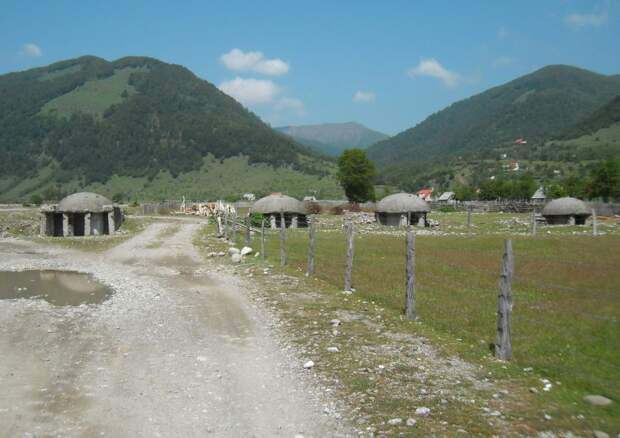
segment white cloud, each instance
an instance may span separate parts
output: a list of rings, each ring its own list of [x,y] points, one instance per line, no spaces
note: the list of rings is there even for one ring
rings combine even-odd
[[[356,91],[352,98],[353,102],[360,103],[365,103],[374,102],[376,98],[376,94],[374,92],[366,91],[358,90],[360,91]]]
[[[432,58],[430,59],[422,59],[418,65],[408,71],[409,76],[413,77],[422,76],[426,76],[436,78],[442,81],[447,87],[453,87],[457,85],[460,78],[458,74],[450,71],[442,66],[437,60]]]
[[[565,22],[570,26],[576,28],[580,28],[592,26],[593,27],[597,27],[602,25],[607,22],[608,17],[607,13],[594,14],[580,14],[574,13],[565,17]]]
[[[498,38],[503,40],[504,39],[508,37],[509,33],[507,29],[503,26],[501,26],[498,30],[497,34]]]
[[[493,61],[493,67],[496,68],[506,67],[509,66],[514,63],[514,59],[510,57],[506,56],[500,56]]]
[[[41,48],[37,45],[33,43],[27,43],[22,46],[21,53],[26,56],[33,57],[38,57],[42,56],[42,52]]]
[[[280,92],[280,88],[273,82],[269,80],[262,80],[250,78],[248,79],[237,77],[235,79],[223,82],[219,85],[219,89],[237,100],[247,106],[269,103],[273,102]]]
[[[225,67],[234,71],[251,71],[267,75],[279,76],[288,73],[289,69],[289,64],[280,59],[266,59],[263,53],[258,51],[250,52],[244,52],[237,47],[226,53],[220,56],[220,60]]]
[[[283,112],[291,112],[299,116],[303,116],[305,113],[305,107],[302,101],[296,98],[286,97],[282,97],[275,103],[274,107],[276,111]]]

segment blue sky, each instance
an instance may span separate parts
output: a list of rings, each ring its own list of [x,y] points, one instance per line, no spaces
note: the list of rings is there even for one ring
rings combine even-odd
[[[550,64],[570,64],[605,74],[620,74],[620,0],[584,1],[360,1],[178,1],[0,1],[0,74],[34,67],[87,54],[112,60],[129,55],[145,55],[182,65],[231,94],[272,125],[357,121],[391,135],[410,127],[449,104]]]

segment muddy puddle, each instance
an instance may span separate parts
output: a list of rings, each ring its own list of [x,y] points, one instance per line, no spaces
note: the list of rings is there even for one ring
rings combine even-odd
[[[30,270],[18,272],[0,271],[0,299],[43,299],[53,305],[60,306],[75,306],[83,304],[98,304],[110,297],[113,291],[96,280],[91,275],[69,271],[45,270]]]

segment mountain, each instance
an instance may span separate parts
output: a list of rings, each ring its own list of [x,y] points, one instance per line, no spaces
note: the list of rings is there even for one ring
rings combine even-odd
[[[620,95],[618,95],[585,119],[575,125],[570,127],[562,132],[557,138],[565,140],[595,133],[601,129],[608,128],[613,125],[620,122]]]
[[[287,168],[299,174],[313,175],[318,179],[330,177],[329,163],[290,138],[273,130],[232,98],[210,83],[197,77],[186,68],[145,57],[127,57],[111,62],[91,55],[29,70],[0,76],[0,199],[8,192],[17,197],[58,185],[80,188],[95,184],[105,184],[114,177],[143,178],[150,181],[166,172],[173,178],[203,169],[210,156],[220,161],[239,156],[247,157],[247,165],[264,164],[261,169]],[[204,186],[200,192],[207,197],[210,188]],[[34,186],[25,184],[23,180],[38,181]]]
[[[380,141],[387,139],[389,136],[380,132],[372,130],[358,123],[352,122],[346,123],[331,123],[312,125],[290,126],[280,127],[275,129],[291,137],[300,143],[321,153],[332,156],[337,156],[346,149],[355,148],[365,149],[369,146]]]
[[[592,114],[598,108],[620,93],[620,75],[607,76],[570,66],[552,65],[456,103],[432,115],[416,126],[369,147],[369,156],[382,166],[407,161],[423,161],[441,159],[451,156],[470,153],[476,153],[512,143],[518,138],[523,138],[530,143],[538,143],[560,134]]]

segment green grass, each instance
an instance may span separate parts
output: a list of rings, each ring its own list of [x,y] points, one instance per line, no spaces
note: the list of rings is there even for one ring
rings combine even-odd
[[[130,202],[136,200],[144,201],[172,199],[180,199],[184,196],[189,200],[223,199],[226,195],[235,195],[240,197],[243,193],[250,192],[259,194],[280,191],[299,198],[316,192],[317,196],[327,199],[340,199],[344,197],[342,190],[333,176],[321,177],[304,173],[287,167],[275,168],[266,164],[258,163],[249,164],[247,156],[233,157],[220,161],[209,155],[199,170],[180,174],[176,178],[167,172],[160,172],[151,181],[146,177],[113,176],[104,183],[93,183],[85,185],[78,179],[62,182],[61,189],[68,193],[79,191],[92,191],[111,198],[117,194],[121,194],[124,200]],[[36,193],[41,194],[49,187],[55,187],[57,183],[54,173],[55,165],[49,165],[33,178],[19,179],[0,179],[0,202],[23,200]]]
[[[442,230],[453,234],[444,236],[418,236],[416,240],[417,308],[420,324],[412,324],[402,320],[405,287],[405,242],[403,236],[367,234],[357,236],[353,276],[355,297],[385,309],[386,322],[398,331],[422,334],[437,342],[447,354],[456,353],[468,361],[480,364],[504,384],[518,392],[534,385],[540,393],[513,407],[513,420],[531,426],[561,430],[585,431],[591,428],[616,433],[620,431],[620,252],[620,238],[617,225],[607,225],[607,235],[593,238],[588,227],[539,227],[539,235],[527,236],[527,215],[489,214],[474,215],[474,235],[459,235],[458,231],[465,231],[466,215],[462,213],[433,214],[433,218],[440,220]],[[514,301],[513,322],[513,360],[506,364],[494,360],[489,347],[495,340],[497,294],[503,241],[507,237],[512,237],[517,269],[513,286]],[[332,294],[343,288],[345,239],[337,227],[324,227],[317,235],[315,278],[329,288],[321,292]],[[305,230],[288,230],[287,236],[288,273],[302,278],[307,262],[307,234]],[[278,233],[269,233],[267,240],[268,263],[279,266]],[[586,394],[602,394],[615,401],[609,408],[591,407],[581,400]],[[551,392],[542,392],[541,377],[553,381]],[[541,419],[541,412],[549,413],[553,420],[545,422]],[[523,371],[531,366],[533,373]]]
[[[138,68],[124,68],[115,71],[113,75],[107,78],[88,81],[83,85],[68,93],[51,100],[44,105],[41,111],[44,113],[53,113],[58,115],[67,117],[72,114],[80,112],[93,115],[97,117],[101,117],[104,111],[112,105],[120,103],[124,100],[121,94],[125,91],[129,94],[135,93],[134,87],[128,84],[129,76],[134,72],[141,70]]]

